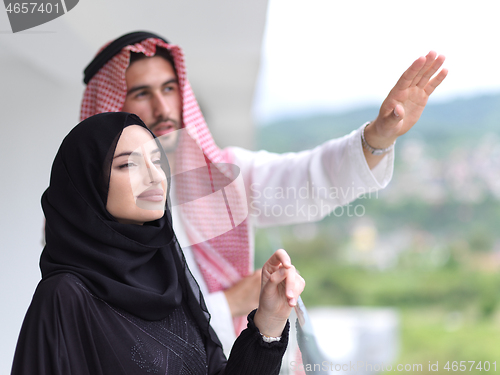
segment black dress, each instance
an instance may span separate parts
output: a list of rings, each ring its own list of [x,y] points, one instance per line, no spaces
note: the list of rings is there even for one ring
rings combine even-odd
[[[250,314],[248,328],[244,330],[234,345],[228,363],[225,358],[221,348],[210,340],[204,340],[188,309],[183,305],[171,311],[167,317],[158,321],[145,320],[110,305],[92,294],[80,279],[71,274],[59,274],[41,282],[36,291],[21,331],[11,374],[39,375],[86,375],[193,374],[278,374],[288,338],[288,325],[283,333],[281,341],[270,344],[263,342]]]

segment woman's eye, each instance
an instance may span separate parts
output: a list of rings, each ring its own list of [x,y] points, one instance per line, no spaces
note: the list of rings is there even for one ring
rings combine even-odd
[[[136,165],[135,163],[129,162],[130,163],[126,163],[119,165],[120,170],[121,169],[128,168],[132,167]]]

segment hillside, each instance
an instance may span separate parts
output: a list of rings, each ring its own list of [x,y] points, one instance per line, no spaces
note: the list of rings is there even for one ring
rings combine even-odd
[[[412,131],[413,135],[421,138],[427,143],[443,142],[476,139],[489,132],[500,133],[500,94],[457,99],[452,101],[428,105],[416,127]],[[378,107],[365,107],[343,113],[330,114],[326,113],[306,117],[283,119],[257,128],[257,148],[277,152],[296,151],[311,148],[326,140],[344,135],[369,120],[375,118],[378,112]]]

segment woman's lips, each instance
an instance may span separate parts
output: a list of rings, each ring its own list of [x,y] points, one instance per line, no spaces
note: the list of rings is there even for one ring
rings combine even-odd
[[[154,202],[158,202],[163,201],[164,197],[164,191],[161,189],[151,189],[145,191],[138,196],[137,195],[137,199],[139,199]]]

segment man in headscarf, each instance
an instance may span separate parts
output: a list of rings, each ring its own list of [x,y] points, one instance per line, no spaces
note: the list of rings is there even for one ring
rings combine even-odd
[[[351,202],[359,196],[385,187],[391,179],[394,155],[393,146],[396,138],[409,130],[418,120],[430,95],[448,73],[444,68],[435,76],[445,59],[433,52],[416,60],[404,74],[383,103],[377,118],[342,138],[329,141],[313,150],[292,154],[277,155],[263,151],[253,152],[234,147],[221,150],[214,143],[186,76],[183,53],[179,47],[154,34],[146,32],[134,32],[121,37],[103,47],[86,69],[84,81],[87,85],[81,108],[81,120],[101,112],[125,111],[137,114],[154,133],[161,138],[173,169],[172,196],[175,201],[172,212],[175,232],[184,250],[190,268],[204,293],[212,318],[211,322],[228,353],[237,332],[244,326],[244,316],[257,306],[260,284],[260,272],[253,272],[253,228],[296,223],[322,219],[337,207]],[[234,327],[228,323],[233,318]]]

